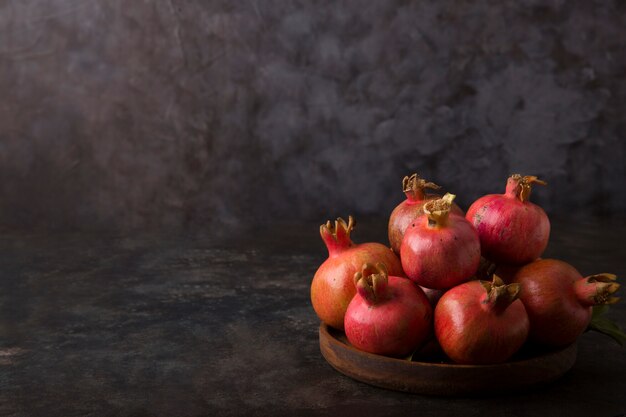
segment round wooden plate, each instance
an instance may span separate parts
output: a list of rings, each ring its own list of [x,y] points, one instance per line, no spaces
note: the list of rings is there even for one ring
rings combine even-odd
[[[576,343],[561,350],[538,354],[528,353],[506,363],[494,365],[464,365],[436,362],[419,362],[393,358],[372,354],[358,350],[348,343],[343,332],[331,328],[322,323],[319,330],[319,336],[321,353],[330,365],[340,372],[354,379],[376,386],[389,389],[420,394],[445,396],[500,393],[509,392],[513,393],[520,390],[555,380],[569,370],[575,363],[577,351]]]

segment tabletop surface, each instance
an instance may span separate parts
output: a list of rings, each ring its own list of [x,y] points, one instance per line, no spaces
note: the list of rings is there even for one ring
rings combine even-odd
[[[436,398],[383,390],[347,378],[330,367],[319,353],[318,322],[309,301],[309,285],[316,268],[327,256],[316,225],[280,225],[271,230],[250,232],[236,238],[204,235],[138,234],[131,236],[5,232],[0,239],[0,416],[110,416],[323,415],[388,416],[405,414],[467,416],[501,415],[626,416],[626,349],[604,336],[588,332],[580,338],[577,364],[560,380],[534,390],[496,397]],[[552,220],[551,242],[544,256],[570,261],[581,273],[614,272],[622,279],[626,275],[624,237],[626,219],[569,219]],[[356,225],[353,241],[385,240],[384,222],[372,220]],[[626,328],[626,301],[611,307],[610,318]]]

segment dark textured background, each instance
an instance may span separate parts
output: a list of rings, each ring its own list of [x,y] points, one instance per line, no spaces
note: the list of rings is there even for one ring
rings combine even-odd
[[[377,2],[247,1],[3,0],[0,9],[0,226],[63,229],[209,228],[213,230],[268,223],[280,218],[320,221],[351,212],[360,216],[385,215],[401,200],[400,179],[415,170],[457,194],[463,207],[483,193],[501,191],[508,173],[539,174],[551,184],[533,195],[550,212],[626,212],[624,180],[626,113],[626,3],[619,1],[393,1]]]

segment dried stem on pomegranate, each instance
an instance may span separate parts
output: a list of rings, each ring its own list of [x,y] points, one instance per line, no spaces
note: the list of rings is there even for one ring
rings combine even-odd
[[[405,176],[402,181],[403,191],[408,199],[412,201],[418,201],[423,200],[425,196],[424,189],[428,188],[433,189],[438,189],[441,187],[436,184],[431,182],[428,182],[415,173],[410,176]]]
[[[486,281],[479,281],[487,293],[482,303],[486,308],[495,310],[497,312],[503,312],[512,303],[518,298],[521,290],[521,284],[517,283],[505,285],[501,278],[494,274],[492,282]]]
[[[375,266],[369,263],[367,263],[362,266],[362,270],[354,274],[354,282],[358,293],[370,304],[374,304],[386,298],[388,283],[388,274],[386,266],[382,263],[377,263]]]
[[[620,298],[612,295],[620,288],[620,284],[616,283],[617,276],[609,273],[601,273],[584,278],[579,280],[574,283],[574,289],[578,299],[582,304],[590,306],[604,304],[615,304]]]
[[[445,226],[451,209],[453,200],[456,196],[447,192],[442,198],[427,202],[423,207],[424,212],[428,218],[428,226],[433,228]]]
[[[509,178],[506,189],[506,193],[519,199],[523,202],[529,200],[532,189],[532,184],[537,184],[545,186],[548,183],[539,179],[535,176],[523,176],[519,174],[512,174]]]
[[[350,215],[347,223],[341,218],[337,218],[334,225],[330,220],[320,226],[320,234],[328,249],[330,257],[354,245],[351,240],[350,235],[355,226],[354,218]]]
[[[488,280],[492,278],[497,268],[497,265],[483,257],[481,257],[478,269],[475,275],[476,279],[481,280]]]

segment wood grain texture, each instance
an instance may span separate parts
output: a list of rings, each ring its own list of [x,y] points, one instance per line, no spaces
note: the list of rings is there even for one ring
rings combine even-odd
[[[346,343],[341,337],[342,333],[330,328],[322,323],[319,330],[320,348],[322,354],[329,364],[342,373],[357,380],[376,386],[389,389],[427,395],[450,396],[476,394],[513,393],[558,379],[574,365],[577,354],[576,343],[567,348],[531,358],[494,365],[461,365],[446,363],[412,362],[407,360],[395,359],[360,351]]]
[[[259,233],[225,239],[210,235],[138,234],[127,236],[98,234],[0,233],[0,416],[122,416],[189,417],[212,416],[356,416],[363,417],[433,415],[441,417],[530,416],[605,417],[626,414],[626,356],[623,348],[598,333],[586,333],[580,338],[575,366],[554,384],[494,400],[489,392],[485,397],[457,398],[417,395],[383,389],[348,378],[331,367],[320,354],[318,319],[310,303],[309,285],[317,267],[327,256],[318,233],[319,223],[303,224],[299,222]],[[626,277],[623,238],[626,233],[626,221],[586,221],[554,222],[554,235],[546,255],[572,262],[585,276],[605,270]],[[379,223],[361,221],[357,231],[359,241],[380,240],[386,236],[385,218]],[[626,329],[626,302],[611,306],[610,317]]]

